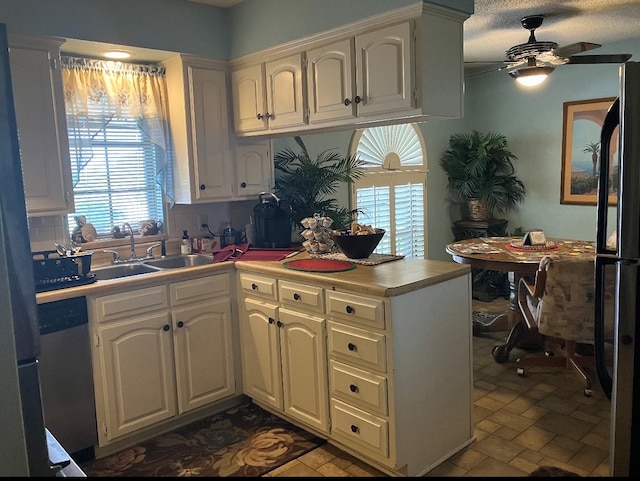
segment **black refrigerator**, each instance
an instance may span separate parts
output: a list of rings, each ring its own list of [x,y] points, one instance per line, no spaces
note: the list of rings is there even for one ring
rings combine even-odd
[[[2,382],[0,390],[0,476],[53,476],[56,470],[51,466],[48,445],[49,435],[44,426],[38,373],[39,333],[32,258],[30,247],[23,182],[9,61],[9,51],[5,24],[0,24],[0,324],[2,334],[0,338],[0,378]]]
[[[595,339],[596,369],[601,386],[611,401],[610,454],[610,475],[615,476],[631,476],[640,474],[640,345],[635,341],[640,340],[640,99],[640,62],[627,62],[620,67],[619,82],[619,96],[609,109],[602,128],[600,143],[600,174],[598,190],[596,249],[596,276]],[[606,285],[614,284],[613,309],[608,309],[606,300],[609,295]],[[605,328],[607,317],[613,317],[613,340],[608,336]],[[614,192],[617,196],[615,206],[609,206],[609,197]]]

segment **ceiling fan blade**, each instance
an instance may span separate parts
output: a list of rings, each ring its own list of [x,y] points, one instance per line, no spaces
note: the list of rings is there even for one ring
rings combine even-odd
[[[601,55],[585,55],[573,56],[569,57],[567,64],[589,64],[612,63],[623,63],[627,61],[633,55],[629,54],[603,54]]]
[[[553,54],[559,57],[568,57],[575,54],[586,51],[594,49],[601,47],[600,44],[585,42],[579,42],[571,44],[552,50]]]

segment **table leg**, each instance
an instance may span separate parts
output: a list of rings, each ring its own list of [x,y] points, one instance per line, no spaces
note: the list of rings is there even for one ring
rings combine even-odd
[[[511,328],[505,344],[497,345],[492,348],[492,355],[497,363],[503,363],[508,361],[511,349],[512,350],[517,344],[525,349],[534,349],[539,347],[542,343],[542,336],[537,332],[529,332],[524,321],[517,302],[517,289],[519,281],[523,274],[518,272],[508,272],[508,278],[510,293],[509,301],[510,300],[508,317]]]

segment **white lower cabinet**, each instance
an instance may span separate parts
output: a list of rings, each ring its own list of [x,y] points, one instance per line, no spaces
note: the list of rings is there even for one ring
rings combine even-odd
[[[326,344],[326,322],[322,315],[306,313],[286,307],[287,303],[282,297],[282,291],[278,292],[278,281],[273,278],[251,274],[240,273],[241,302],[240,329],[241,333],[244,389],[245,394],[320,432],[329,433],[329,413]],[[292,294],[306,300],[308,295],[314,297],[311,302],[322,301],[322,290],[316,287],[310,289],[304,285],[299,285],[300,291]]]
[[[460,276],[397,295],[383,297],[338,289],[326,281],[313,284],[295,279],[295,275],[272,277],[243,270],[239,274],[239,298],[243,305],[240,316],[245,394],[273,408],[286,418],[313,428],[317,434],[325,435],[331,443],[385,472],[393,475],[418,476],[426,473],[473,441],[472,406],[471,307],[471,285],[469,275]],[[320,416],[328,404],[328,418]],[[321,420],[328,430],[315,425]]]
[[[231,321],[231,305],[229,275],[225,273],[94,297],[88,297],[90,324],[93,342],[92,350],[98,426],[99,446],[103,446],[148,427],[194,410],[235,394]]]

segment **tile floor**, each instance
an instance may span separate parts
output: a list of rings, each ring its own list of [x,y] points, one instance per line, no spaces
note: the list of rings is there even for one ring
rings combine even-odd
[[[475,440],[467,447],[424,476],[429,477],[504,476],[524,477],[540,466],[556,466],[583,476],[609,476],[608,465],[610,403],[595,382],[592,397],[584,397],[582,386],[573,373],[562,368],[530,368],[525,376],[517,376],[514,361],[522,355],[536,355],[517,348],[512,351],[508,363],[497,364],[490,353],[493,345],[504,343],[506,332],[479,333],[473,337],[474,363],[474,402]],[[326,444],[268,473],[266,477],[365,477],[386,476],[377,470],[330,445]],[[474,309],[498,312],[508,303],[500,298],[492,303],[474,302]]]

